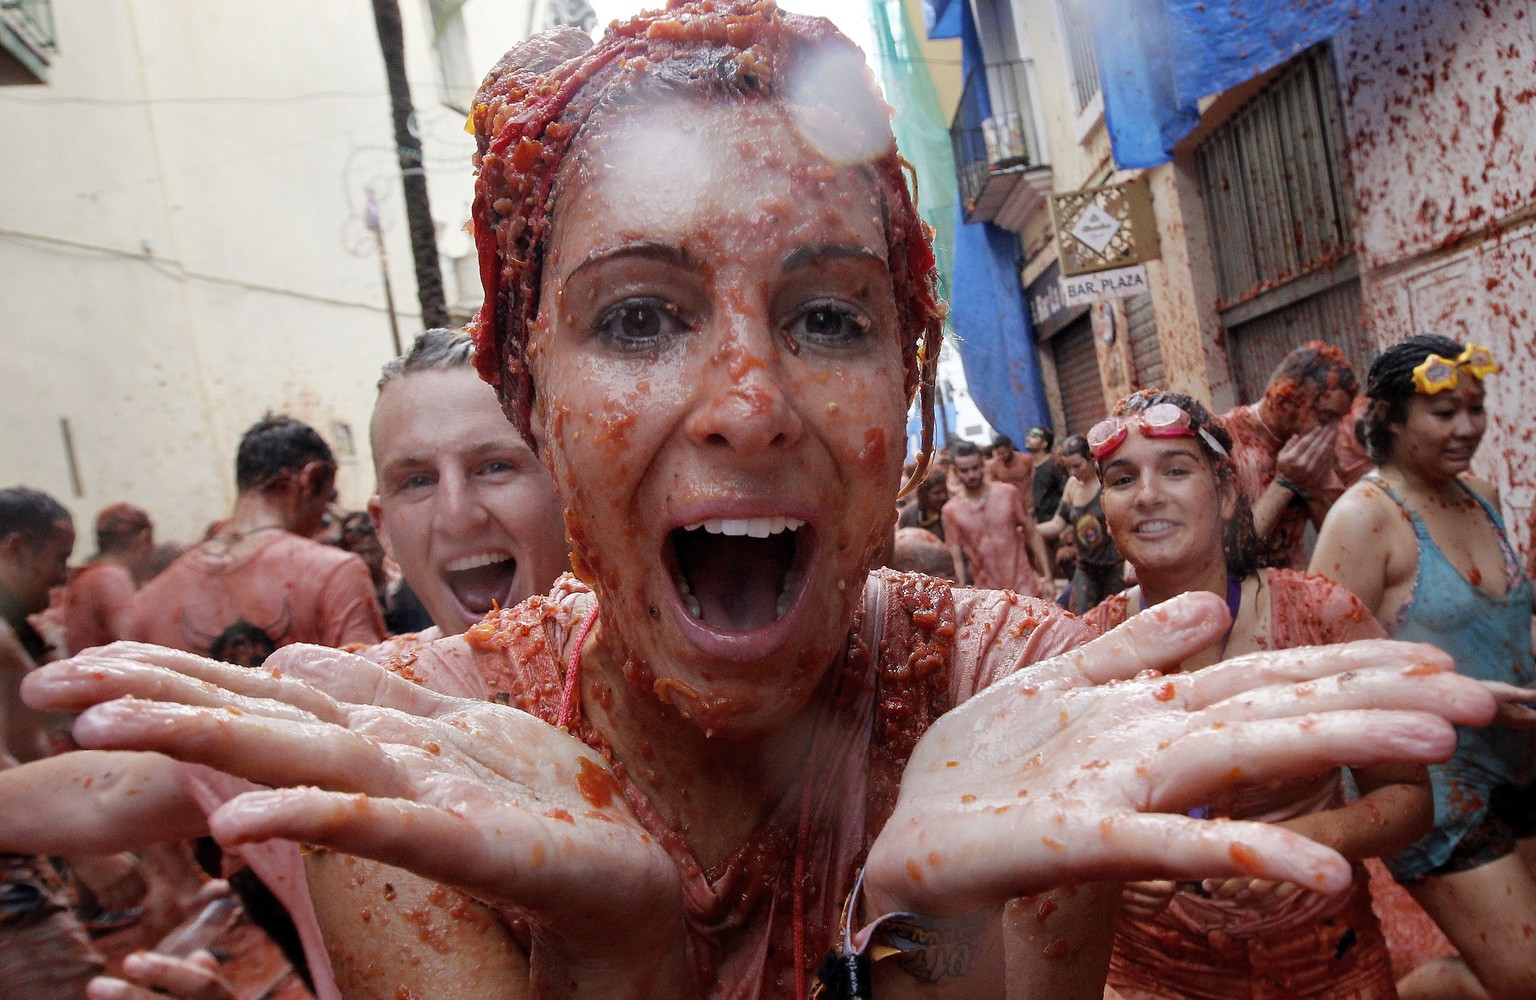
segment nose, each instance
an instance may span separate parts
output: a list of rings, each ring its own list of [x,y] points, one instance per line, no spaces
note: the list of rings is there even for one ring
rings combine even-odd
[[[1144,474],[1138,477],[1135,488],[1134,501],[1139,508],[1149,508],[1155,506],[1164,498],[1159,477],[1155,474]]]
[[[759,321],[755,329],[743,330],[741,322],[715,342],[699,373],[695,404],[686,421],[687,434],[696,442],[708,446],[726,446],[741,454],[753,454],[794,444],[804,432],[804,426],[788,392],[779,336]]]
[[[463,531],[478,524],[486,513],[465,471],[454,467],[441,473],[436,492],[435,517],[440,528],[445,527],[450,531]]]

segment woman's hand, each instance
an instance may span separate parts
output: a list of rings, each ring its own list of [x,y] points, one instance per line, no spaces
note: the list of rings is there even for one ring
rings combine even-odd
[[[1122,912],[1143,920],[1151,920],[1167,908],[1175,893],[1180,888],[1179,883],[1168,880],[1149,880],[1126,883],[1122,889],[1121,908]]]
[[[1497,711],[1494,722],[1513,728],[1527,729],[1536,728],[1536,689],[1525,688],[1503,682],[1485,681],[1484,685],[1493,695],[1497,702]]]
[[[156,1000],[167,996],[182,1000],[240,1000],[233,987],[220,975],[218,960],[204,949],[186,958],[178,958],[156,952],[137,952],[126,957],[123,963],[123,978],[98,976],[87,985],[86,997],[90,1000]]]
[[[679,875],[669,856],[632,815],[606,762],[583,743],[525,713],[491,703],[443,696],[401,679],[358,657],[318,647],[289,646],[268,660],[269,670],[236,667],[157,647],[122,642],[36,671],[25,683],[29,704],[80,712],[75,737],[92,748],[155,750],[275,787],[235,798],[211,814],[208,827],[221,842],[232,845],[275,838],[314,843],[407,869],[526,915],[535,931],[534,976],[577,983],[599,992],[619,985],[607,975],[649,978],[662,995],[676,995],[682,968],[683,912]]]
[[[1399,760],[1425,762],[1445,759],[1456,745],[1452,723],[1486,724],[1494,712],[1493,699],[1480,684],[1455,675],[1450,658],[1430,647],[1380,641],[1249,655],[1191,674],[1157,675],[1220,637],[1228,624],[1224,606],[1213,594],[1190,593],[1165,603],[1072,653],[1023,669],[940,718],[920,742],[907,767],[895,813],[872,847],[866,869],[867,913],[902,910],[943,916],[970,912],[1051,887],[1103,880],[1243,877],[1287,881],[1312,891],[1337,892],[1350,883],[1350,866],[1338,853],[1289,830],[1260,823],[1191,819],[1184,813],[1231,785]]]

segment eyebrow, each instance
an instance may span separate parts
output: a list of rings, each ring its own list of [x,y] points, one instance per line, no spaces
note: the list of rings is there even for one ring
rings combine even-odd
[[[787,274],[795,270],[829,258],[860,259],[869,260],[882,268],[886,267],[886,261],[870,248],[861,244],[811,244],[794,249],[786,256],[782,268],[782,273]]]
[[[480,458],[505,452],[509,458],[521,458],[520,449],[510,446],[506,441],[484,440],[463,449],[454,449],[447,453],[467,455],[472,458]],[[434,464],[437,457],[444,454],[443,450],[429,452],[414,452],[395,457],[383,465],[383,471],[388,472],[410,468],[418,468]]]
[[[1204,455],[1196,445],[1190,444],[1164,445],[1153,457],[1154,462],[1162,461],[1175,457],[1181,457],[1204,461]],[[1128,459],[1121,457],[1112,459],[1103,466],[1103,472],[1107,473],[1118,465],[1135,465]]]
[[[698,269],[697,261],[684,249],[664,242],[648,240],[634,240],[594,249],[564,277],[563,281],[569,281],[584,269],[614,258],[637,257],[651,259],[688,269]]]

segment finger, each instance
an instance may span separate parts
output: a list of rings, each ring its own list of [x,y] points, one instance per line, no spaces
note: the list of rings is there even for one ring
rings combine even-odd
[[[1091,872],[1097,866],[1102,875],[1113,877],[1122,866],[1151,867],[1160,877],[1178,880],[1209,878],[1269,879],[1295,881],[1327,894],[1347,888],[1352,878],[1349,863],[1334,851],[1282,827],[1261,823],[1226,820],[1195,820],[1181,815],[1132,813],[1114,817],[1099,824],[1100,838],[1088,840],[1092,851],[1087,868]],[[1123,851],[1125,861],[1115,857]]]
[[[1299,717],[1227,724],[1192,732],[1164,746],[1146,765],[1150,809],[1184,810],[1236,785],[1256,784],[1280,778],[1317,774],[1344,766],[1361,767],[1390,762],[1428,763],[1446,760],[1456,747],[1455,727],[1438,716],[1414,712],[1354,710]]]
[[[487,901],[517,901],[528,906],[537,903],[536,885],[547,859],[554,859],[576,830],[571,815],[552,808],[548,817],[517,808],[499,808],[494,826],[485,829],[454,811],[407,800],[332,793],[312,788],[241,794],[210,815],[209,828],[222,844],[235,845],[275,838],[310,843],[406,869],[431,880],[458,887]],[[592,824],[604,832],[617,829],[617,824]]]
[[[1198,591],[1180,595],[1134,616],[1105,635],[1050,663],[1063,662],[1091,684],[1098,684],[1117,679],[1129,679],[1147,670],[1173,672],[1184,659],[1219,640],[1231,622],[1223,600],[1214,594]]]
[[[942,853],[920,845],[920,853],[892,866],[889,858],[877,859],[878,868],[889,875],[900,898],[913,900],[935,915],[961,914],[1062,885],[1104,881],[1167,879],[1181,881],[1242,876],[1284,879],[1326,894],[1340,891],[1351,883],[1351,866],[1335,851],[1282,827],[1261,823],[1224,820],[1194,820],[1182,815],[1128,812],[1079,823],[1070,822],[1042,837],[1038,817],[1023,809],[1003,813],[988,809],[945,827]],[[965,872],[964,880],[944,877],[947,871]],[[1009,844],[1007,856],[999,858],[999,844]]]
[[[140,987],[119,978],[107,976],[97,976],[90,980],[86,989],[87,1000],[163,1000],[165,993],[157,994],[148,989]]]
[[[1192,674],[1187,703],[1192,710],[1206,707],[1260,686],[1311,681],[1326,676],[1381,667],[1397,667],[1427,675],[1454,672],[1454,662],[1448,655],[1433,646],[1384,640],[1362,640],[1343,644],[1251,653],[1216,664]]]
[[[267,658],[265,666],[286,677],[301,681],[325,693],[340,702],[391,708],[417,715],[432,715],[443,706],[443,696],[393,673],[366,659],[331,648],[306,644],[293,644],[277,651]]]
[[[34,692],[46,692],[49,710],[79,712],[122,697],[212,709],[227,708],[251,714],[276,718],[339,721],[343,716],[334,702],[322,693],[311,690],[293,700],[301,701],[306,707],[290,704],[293,692],[281,699],[254,697],[228,690],[208,681],[190,677],[162,667],[131,663],[119,660],[98,664],[79,657],[68,670],[53,672],[34,688]],[[303,686],[290,683],[289,687],[296,690]],[[267,688],[276,691],[275,682]]]
[[[78,712],[107,700],[125,696],[207,705],[224,704],[230,700],[222,692],[241,697],[269,699],[324,718],[338,717],[335,700],[302,682],[259,669],[224,664],[187,654],[146,658],[137,647],[130,656],[108,655],[121,644],[113,644],[103,653],[85,654],[43,667],[29,675],[23,685],[23,699],[39,710]],[[141,649],[159,652],[159,647],[146,647]]]
[[[1536,688],[1523,687],[1503,682],[1493,681],[1483,681],[1479,682],[1500,702],[1507,702],[1536,704]]]
[[[153,750],[267,785],[313,784],[341,790],[401,795],[410,785],[402,767],[372,739],[336,725],[245,714],[235,709],[211,709],[125,698],[87,709],[75,722],[74,733],[78,743],[88,749]]]
[[[1225,722],[1292,717],[1304,712],[1311,714],[1360,708],[1429,712],[1460,724],[1482,725],[1488,721],[1490,694],[1476,680],[1453,673],[1412,667],[1385,667],[1354,670],[1293,684],[1271,685],[1235,695],[1208,707],[1202,714],[1209,718]]]
[[[163,991],[185,1000],[219,1000],[233,996],[220,980],[216,962],[211,966],[207,962],[213,958],[205,952],[203,960],[183,959],[156,952],[137,952],[126,957],[123,964],[123,973],[137,985]]]
[[[1207,897],[1221,899],[1231,899],[1247,889],[1254,881],[1246,878],[1236,879],[1208,879],[1202,880],[1200,887],[1203,894]]]
[[[1524,729],[1536,728],[1536,709],[1529,705],[1509,702],[1499,704],[1496,721],[1503,725],[1513,728]]]

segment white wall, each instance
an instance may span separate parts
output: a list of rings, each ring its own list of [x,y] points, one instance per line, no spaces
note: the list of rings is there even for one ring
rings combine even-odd
[[[167,538],[192,539],[233,500],[233,451],[242,430],[270,408],[309,421],[335,446],[337,422],[349,424],[360,454],[343,462],[339,483],[344,505],[360,508],[373,484],[365,434],[378,368],[393,353],[377,252],[362,222],[367,190],[379,196],[401,329],[406,339],[421,328],[383,70],[370,5],[271,0],[258,5],[223,0],[100,0],[53,4],[59,45],[46,86],[0,88],[0,343],[10,390],[0,397],[0,485],[33,484],[69,504],[84,526],[104,504],[127,499],[149,508]],[[469,212],[471,138],[463,133],[463,115],[439,104],[425,0],[401,0],[407,55],[442,253],[458,257],[473,251],[462,229]],[[485,68],[528,27],[526,3],[486,3],[466,7],[474,56]],[[73,493],[60,433],[61,417],[71,425],[83,491]],[[474,301],[479,289],[459,286],[451,265],[444,274],[449,303]]]

